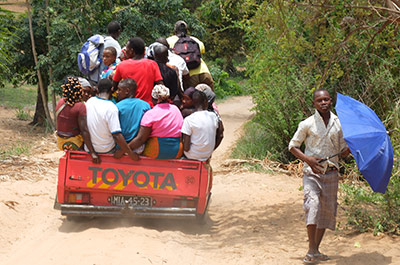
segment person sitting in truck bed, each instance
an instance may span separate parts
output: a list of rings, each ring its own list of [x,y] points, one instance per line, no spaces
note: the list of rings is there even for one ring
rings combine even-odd
[[[163,85],[155,85],[152,91],[152,95],[154,108],[145,113],[142,118],[138,135],[129,143],[130,149],[136,149],[145,143],[145,149],[142,155],[158,159],[164,159],[181,158],[183,151],[182,144],[180,140],[181,134],[181,129],[183,122],[183,118],[178,108],[174,105],[169,103],[169,89]]]
[[[77,78],[82,86],[82,101],[85,102],[91,97],[92,97],[94,93],[92,85],[91,85],[87,79],[80,77]]]
[[[56,107],[57,127],[57,147],[61,150],[83,150],[83,142],[88,146],[88,150],[92,158],[93,163],[100,163],[100,159],[94,149],[91,140],[86,121],[87,114],[85,104],[81,102],[83,95],[82,91],[83,89],[81,84],[76,77],[68,76],[62,86],[63,96],[58,102]]]
[[[114,103],[110,100],[112,85],[112,81],[108,79],[101,79],[98,84],[98,95],[90,98],[86,103],[87,113],[87,124],[94,149],[98,153],[114,153],[116,149],[116,144],[118,144],[123,151],[128,154],[131,159],[135,160],[139,160],[138,155],[130,150],[123,136],[122,136],[120,124],[118,116],[118,109]],[[85,150],[88,148],[85,144]]]
[[[146,102],[138,98],[135,98],[135,96],[137,85],[133,79],[129,78],[123,80],[118,84],[117,95],[118,102],[116,105],[119,111],[119,118],[121,126],[122,134],[126,142],[129,143],[138,133],[142,117],[146,111],[151,110],[150,105]],[[144,145],[138,149],[140,150],[132,150],[139,154],[144,150]]]
[[[209,111],[207,110],[208,106],[208,102],[206,94],[200,91],[195,91],[193,94],[193,102],[196,111],[185,118],[182,128],[182,134],[184,153],[186,158],[195,160],[206,161],[210,159],[213,151],[218,147],[222,140],[223,136],[223,130],[224,130],[222,122],[215,112]]]

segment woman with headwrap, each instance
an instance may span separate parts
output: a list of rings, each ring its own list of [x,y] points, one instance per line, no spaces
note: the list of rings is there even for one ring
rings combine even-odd
[[[183,151],[182,144],[180,140],[181,134],[181,129],[183,122],[183,118],[179,109],[174,105],[169,103],[169,89],[163,85],[155,85],[152,91],[152,96],[154,108],[145,112],[142,118],[138,134],[129,144],[130,148],[134,150],[145,144],[143,155],[146,156],[159,159],[181,158]]]
[[[85,105],[82,101],[82,86],[76,77],[68,76],[62,86],[63,96],[57,104],[56,108],[57,130],[57,147],[61,150],[83,150],[83,142],[87,145],[92,158],[93,163],[100,163],[100,159],[93,148],[86,122],[86,109]]]

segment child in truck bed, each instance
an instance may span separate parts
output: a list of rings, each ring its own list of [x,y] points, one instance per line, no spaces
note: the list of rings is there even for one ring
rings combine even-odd
[[[110,46],[110,47],[105,48],[103,53],[103,57],[102,57],[104,65],[107,67],[102,73],[101,76],[102,80],[104,78],[108,78],[112,79],[112,76],[116,68],[117,62],[116,64],[117,52],[115,48]]]
[[[207,96],[202,91],[195,91],[193,94],[193,103],[195,107],[195,112],[184,119],[184,121],[181,132],[182,132],[184,154],[186,158],[203,161],[207,161],[211,156],[213,151],[218,147],[222,140],[223,136],[223,125],[216,113],[207,110],[208,104]]]

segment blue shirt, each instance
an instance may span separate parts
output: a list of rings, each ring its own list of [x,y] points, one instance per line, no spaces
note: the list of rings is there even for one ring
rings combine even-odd
[[[151,109],[149,104],[141,99],[135,98],[126,98],[117,103],[116,105],[119,111],[119,117],[122,133],[123,136],[128,144],[137,134],[140,126],[140,122],[144,113]]]

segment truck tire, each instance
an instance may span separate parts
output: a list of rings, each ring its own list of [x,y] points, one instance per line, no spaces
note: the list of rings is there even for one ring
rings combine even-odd
[[[200,225],[204,225],[206,224],[208,219],[209,219],[208,212],[207,208],[203,214],[196,214],[196,223]]]
[[[211,199],[211,191],[208,196],[208,198],[205,209],[203,213],[204,214],[196,214],[196,222],[200,225],[204,225],[208,222],[206,221],[209,220],[208,209]]]

